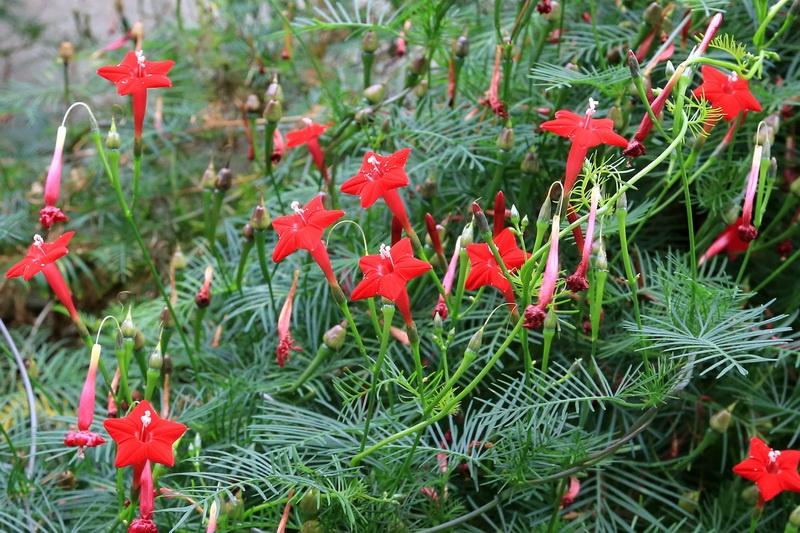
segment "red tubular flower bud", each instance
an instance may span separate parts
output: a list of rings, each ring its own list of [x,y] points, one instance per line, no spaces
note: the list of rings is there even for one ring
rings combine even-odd
[[[213,267],[209,265],[206,268],[204,274],[204,280],[203,284],[195,297],[195,303],[198,308],[204,308],[210,305],[212,295],[210,289],[213,277]]]
[[[437,255],[444,255],[438,228],[434,218],[430,213],[426,213],[425,219],[426,227],[429,236],[434,250]]]
[[[499,191],[495,197],[493,223],[493,235],[496,236],[504,229],[506,210],[506,203],[503,191]]]

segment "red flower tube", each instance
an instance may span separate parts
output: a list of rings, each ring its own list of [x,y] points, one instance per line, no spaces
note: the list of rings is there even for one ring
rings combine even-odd
[[[698,264],[702,265],[706,261],[721,252],[726,251],[730,258],[748,250],[749,243],[742,240],[739,235],[739,229],[742,225],[743,220],[740,216],[733,224],[728,225],[712,244],[709,247],[699,259]]]
[[[559,269],[558,245],[559,241],[559,222],[560,218],[557,214],[553,219],[551,232],[550,247],[548,257],[538,295],[539,300],[537,305],[530,304],[525,310],[523,327],[530,329],[536,329],[542,326],[546,317],[546,309],[552,299],[556,285]]]
[[[45,206],[40,213],[40,222],[44,228],[49,229],[53,223],[67,220],[67,218],[55,204],[59,199],[62,174],[62,163],[63,149],[67,131],[65,126],[59,126],[57,133],[57,138],[55,148],[46,179],[44,196]]]
[[[585,240],[583,244],[581,260],[574,274],[570,276],[566,279],[566,286],[573,292],[580,292],[588,289],[589,285],[586,277],[593,241],[593,237],[596,219],[596,213],[599,201],[600,191],[599,186],[595,186],[592,191],[590,209]]]
[[[326,184],[330,181],[327,170],[324,163],[324,153],[319,143],[318,138],[334,123],[322,124],[316,123],[309,119],[304,117],[302,120],[306,126],[300,130],[288,132],[286,136],[286,148],[291,148],[306,144],[313,161],[322,174]]]
[[[96,433],[89,431],[93,420],[95,403],[96,379],[96,375],[102,347],[98,344],[94,344],[91,351],[90,365],[84,385],[79,403],[78,414],[78,431],[70,431],[66,436],[64,440],[65,446],[78,446],[78,456],[83,458],[83,447],[95,447],[105,443],[104,439]]]
[[[277,328],[279,340],[276,359],[279,367],[283,368],[290,355],[290,350],[301,350],[302,348],[296,345],[294,339],[291,339],[290,328],[293,300],[297,286],[299,274],[299,270],[296,270],[291,288],[283,305],[279,316]]]
[[[485,97],[479,100],[479,105],[488,105],[494,113],[496,115],[502,118],[506,118],[509,116],[503,104],[499,98],[499,86],[501,79],[501,73],[500,69],[503,50],[503,45],[497,45],[496,50],[495,61],[493,73],[491,78],[490,87]]]

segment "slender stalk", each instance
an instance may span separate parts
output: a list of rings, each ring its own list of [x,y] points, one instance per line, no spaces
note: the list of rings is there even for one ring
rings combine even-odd
[[[380,375],[388,346],[388,342],[391,335],[391,322],[395,312],[395,305],[384,303],[382,310],[383,312],[384,324],[378,356],[372,371],[372,379],[368,393],[367,410],[364,429],[362,434],[359,452],[363,452],[366,446],[366,442],[372,417],[375,410],[375,402],[377,398],[377,390],[379,375]]]
[[[260,269],[268,288],[270,296],[270,302],[274,317],[278,317],[278,313],[277,310],[271,282],[271,278],[266,261],[266,247],[265,242],[266,238],[266,234],[265,230],[254,230],[254,235]]]

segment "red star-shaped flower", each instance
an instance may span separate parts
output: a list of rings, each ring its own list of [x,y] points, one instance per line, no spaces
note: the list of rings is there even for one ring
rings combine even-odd
[[[119,95],[131,95],[134,120],[134,155],[141,155],[141,140],[146,107],[147,89],[171,87],[171,82],[166,75],[176,62],[170,60],[154,62],[146,60],[142,50],[128,52],[120,65],[100,67],[97,72],[100,76],[116,84]]]
[[[357,300],[380,295],[394,302],[400,310],[407,325],[412,322],[408,295],[406,291],[406,285],[408,281],[423,274],[432,268],[430,264],[415,258],[413,254],[410,238],[403,238],[391,247],[382,244],[379,254],[369,255],[360,259],[359,266],[366,277],[352,290],[351,299]]]
[[[119,65],[102,67],[97,70],[97,74],[117,85],[118,94],[122,96],[143,91],[152,88],[166,88],[171,87],[171,82],[166,75],[176,62],[170,60],[153,62],[146,60],[141,50],[136,52],[132,51],[128,52],[123,60]]]
[[[739,78],[735,72],[727,75],[713,67],[704,64],[701,68],[703,83],[692,92],[697,98],[703,98],[716,107],[721,109],[724,120],[729,121],[733,119],[742,111],[753,111],[758,112],[762,111],[762,107],[749,90],[749,81]]]
[[[370,151],[365,154],[361,168],[357,174],[341,185],[341,191],[347,194],[360,196],[362,208],[368,208],[389,191],[409,185],[409,179],[404,168],[412,148],[405,148],[387,156],[382,156]]]
[[[316,196],[304,207],[300,209],[298,201],[291,204],[296,214],[282,216],[273,220],[272,225],[280,238],[273,252],[273,261],[278,262],[282,260],[290,254],[300,249],[314,251],[317,247],[324,246],[322,242],[323,231],[344,215],[344,211],[338,210],[326,210],[323,205],[321,196]]]
[[[145,400],[140,402],[128,416],[118,419],[107,419],[102,423],[111,437],[119,445],[115,464],[117,468],[133,465],[143,464],[148,460],[168,466],[174,466],[174,457],[172,446],[188,429],[185,425],[160,418],[149,402]]]
[[[475,290],[484,286],[493,286],[505,294],[512,290],[510,284],[504,275],[488,244],[484,243],[467,245],[466,249],[470,262],[470,270],[465,285],[466,290]],[[524,252],[517,246],[516,238],[509,228],[504,228],[493,240],[506,267],[510,271],[520,268],[525,260]]]
[[[590,98],[588,107],[584,117],[567,110],[555,111],[556,119],[542,123],[540,128],[570,139],[572,143],[567,158],[564,185],[564,198],[569,199],[571,190],[580,173],[589,148],[602,144],[628,147],[628,141],[613,131],[613,119],[594,119],[595,110],[598,102]],[[578,247],[582,248],[584,240],[580,228],[576,227],[573,231]],[[572,223],[578,218],[571,206],[566,217]]]
[[[279,262],[290,254],[300,249],[308,250],[323,271],[330,283],[335,283],[335,279],[327,252],[322,241],[323,231],[344,215],[344,211],[324,209],[321,196],[317,196],[301,209],[298,202],[292,202],[291,206],[296,214],[283,216],[273,220],[272,224],[279,237],[278,241],[273,252],[273,262]]]
[[[800,451],[792,450],[779,451],[771,449],[766,443],[757,437],[753,437],[750,442],[749,458],[733,467],[735,473],[747,479],[756,483],[759,489],[761,500],[768,501],[784,490],[796,492],[800,492],[800,475],[798,471],[798,462],[800,462]]]
[[[50,243],[44,242],[40,235],[34,235],[34,243],[30,246],[27,256],[11,268],[6,274],[6,280],[21,275],[25,281],[29,280],[38,273],[42,271],[47,265],[51,264],[68,253],[67,246],[75,232],[67,232],[60,236],[54,242]]]

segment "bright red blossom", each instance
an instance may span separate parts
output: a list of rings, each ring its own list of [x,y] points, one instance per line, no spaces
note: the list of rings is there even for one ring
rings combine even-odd
[[[735,222],[727,226],[699,259],[699,264],[702,264],[709,259],[721,252],[725,251],[729,257],[732,257],[746,251],[749,247],[749,243],[742,240],[739,235],[739,229],[742,225],[744,219],[740,216]]]
[[[411,242],[409,238],[403,238],[394,246],[381,245],[379,254],[364,256],[359,261],[359,266],[366,277],[352,290],[351,299],[357,300],[380,295],[394,302],[403,315],[406,324],[412,323],[409,298],[406,289],[406,283],[432,269],[429,263],[416,259],[413,255]]]
[[[48,283],[56,295],[69,312],[71,317],[76,323],[81,322],[75,307],[67,284],[54,262],[68,253],[67,246],[75,232],[66,232],[51,243],[44,242],[38,234],[34,236],[34,242],[30,247],[25,258],[9,269],[6,275],[6,280],[21,275],[25,281],[29,280],[39,272],[43,273]]]
[[[703,98],[716,107],[721,109],[724,120],[731,121],[742,111],[750,111],[761,112],[762,108],[749,89],[749,81],[739,78],[735,72],[727,75],[713,67],[704,64],[701,68],[703,83],[692,92],[697,98]]]
[[[370,151],[365,154],[361,168],[357,174],[342,184],[340,189],[343,193],[360,196],[362,207],[366,209],[373,205],[379,198],[383,197],[388,207],[408,234],[414,232],[411,228],[407,213],[401,198],[396,189],[409,185],[409,179],[404,167],[412,148],[405,148],[387,156],[382,156]]]
[[[516,304],[515,295],[510,283],[503,273],[488,244],[484,243],[469,244],[466,249],[470,262],[470,269],[465,284],[466,290],[475,290],[484,286],[491,286],[501,291],[509,303]],[[506,267],[509,272],[520,268],[525,260],[525,254],[517,245],[515,236],[508,227],[492,239]]]
[[[156,62],[146,60],[142,51],[135,51],[129,51],[119,65],[102,67],[97,70],[98,75],[116,84],[119,96],[141,92],[151,88],[171,88],[171,82],[166,76],[175,63],[173,60]]]
[[[777,451],[772,449],[762,440],[754,436],[750,442],[749,458],[733,467],[735,473],[757,484],[760,494],[760,498],[764,501],[768,501],[784,490],[796,492],[800,492],[800,475],[798,471],[798,464],[800,460],[800,451],[792,450]]]
[[[146,60],[142,50],[128,52],[120,65],[100,67],[97,72],[100,76],[116,84],[119,96],[131,94],[134,120],[134,137],[140,144],[143,128],[144,117],[146,108],[147,89],[171,87],[171,82],[166,76],[175,63],[173,60],[155,62]],[[140,154],[141,146],[137,149]]]
[[[312,121],[311,119],[303,118],[303,121],[306,126],[299,130],[288,132],[286,136],[286,148],[293,148],[301,145],[306,144],[313,161],[322,174],[327,184],[329,179],[324,162],[324,154],[320,145],[318,139],[333,123],[321,124]]]
[[[188,429],[185,425],[167,420],[161,418],[149,402],[145,400],[140,402],[128,416],[118,419],[107,419],[102,423],[113,440],[117,442],[118,449],[115,466],[119,468],[131,465],[140,465],[150,461],[168,466],[174,466],[174,457],[172,446]]]

